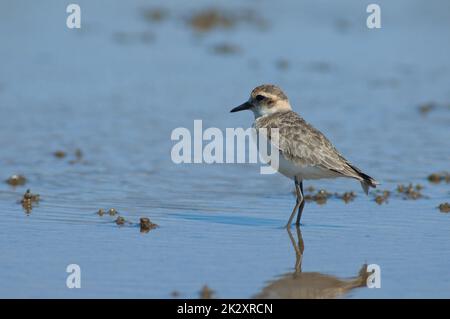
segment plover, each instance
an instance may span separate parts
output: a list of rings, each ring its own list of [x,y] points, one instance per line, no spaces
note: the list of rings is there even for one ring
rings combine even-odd
[[[255,117],[253,126],[257,131],[264,127],[268,132],[267,136],[270,143],[270,129],[278,128],[278,145],[274,145],[279,151],[279,159],[278,172],[294,180],[296,193],[296,204],[285,227],[289,228],[297,211],[296,225],[300,225],[300,221],[305,202],[303,191],[303,180],[344,177],[353,178],[359,181],[365,193],[368,194],[369,187],[375,188],[378,182],[345,159],[322,133],[309,124],[293,110],[287,97],[280,88],[274,85],[266,84],[257,87],[252,91],[248,100],[239,106],[232,109],[231,113],[246,110],[251,110]]]

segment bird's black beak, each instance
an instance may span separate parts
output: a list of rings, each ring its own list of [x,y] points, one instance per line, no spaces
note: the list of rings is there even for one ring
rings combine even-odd
[[[252,103],[251,105],[248,101],[232,109],[230,112],[236,112],[250,109],[252,107]]]

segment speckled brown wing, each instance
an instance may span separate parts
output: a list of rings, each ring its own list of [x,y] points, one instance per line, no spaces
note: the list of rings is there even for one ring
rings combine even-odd
[[[300,166],[311,166],[326,169],[344,176],[353,177],[361,180],[362,178],[357,170],[343,157],[323,134],[308,123],[296,113],[292,111],[281,113],[276,113],[272,115],[260,118],[254,123],[257,129],[264,128],[268,129],[269,140],[271,137],[270,128],[279,128],[279,145],[274,145],[279,148],[282,156],[286,159]],[[275,141],[270,140],[275,144]]]

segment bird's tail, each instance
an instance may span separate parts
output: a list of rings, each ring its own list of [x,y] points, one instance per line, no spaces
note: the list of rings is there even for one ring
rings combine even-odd
[[[368,195],[369,187],[377,188],[376,187],[376,185],[380,184],[377,181],[370,177],[366,175],[368,178],[369,179],[365,179],[360,182],[363,189],[366,194],[367,195]]]
[[[369,187],[376,188],[377,185],[379,185],[379,182],[378,182],[373,178],[364,173],[359,169],[356,167],[349,164],[349,165],[357,174],[360,180],[360,181],[362,188],[366,194],[367,195],[368,195]]]

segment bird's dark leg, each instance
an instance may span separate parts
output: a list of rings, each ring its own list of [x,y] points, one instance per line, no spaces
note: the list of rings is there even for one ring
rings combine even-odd
[[[301,202],[299,208],[298,206],[298,210],[296,224],[298,226],[300,225],[300,221],[303,210],[305,203],[304,195],[303,190],[303,183],[302,180],[299,184],[300,191],[301,195]]]
[[[295,185],[297,200],[296,199],[296,204],[292,212],[288,222],[285,227],[288,228],[289,228],[296,213],[297,213],[297,208],[298,210],[300,206],[302,201],[303,201],[303,197],[301,192],[299,183],[296,177],[295,179]]]

